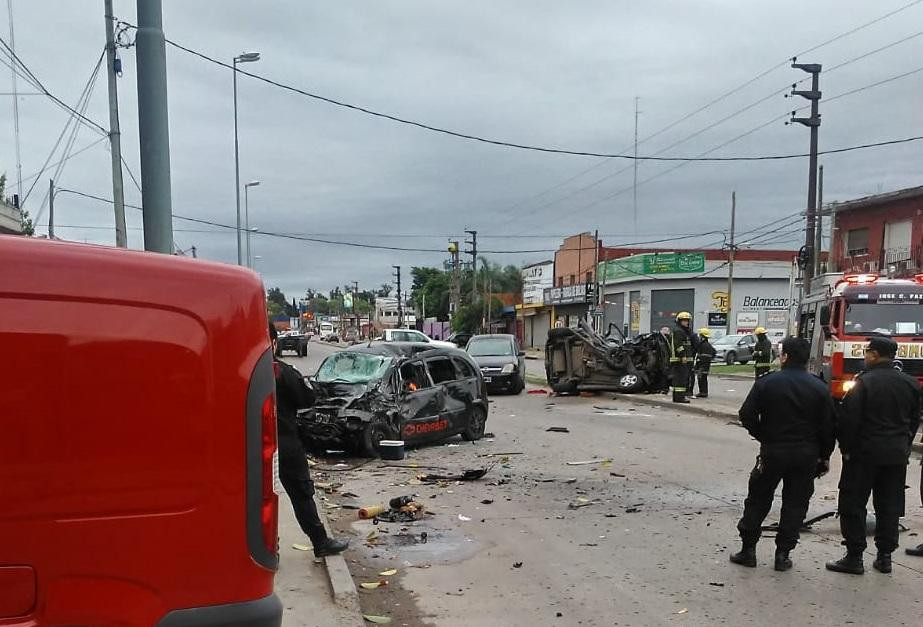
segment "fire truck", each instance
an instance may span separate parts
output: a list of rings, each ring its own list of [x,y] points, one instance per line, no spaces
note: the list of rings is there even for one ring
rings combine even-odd
[[[911,278],[883,278],[876,274],[861,274],[826,274],[815,278],[812,292],[804,298],[799,308],[799,336],[811,342],[810,370],[828,382],[835,398],[840,399],[855,385],[855,377],[864,367],[864,351],[869,339],[875,336],[888,336],[899,344],[894,366],[923,382],[923,273]]]

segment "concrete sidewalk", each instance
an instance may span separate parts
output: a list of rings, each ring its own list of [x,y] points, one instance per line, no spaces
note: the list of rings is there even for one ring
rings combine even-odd
[[[292,547],[296,544],[306,548],[311,546],[310,540],[303,534],[295,519],[290,500],[283,493],[279,498],[280,566],[275,579],[275,590],[284,605],[282,627],[306,627],[359,626],[364,625],[359,605],[358,593],[342,554],[315,560],[312,550],[303,551]],[[319,501],[318,508],[329,534],[330,530],[322,505]]]

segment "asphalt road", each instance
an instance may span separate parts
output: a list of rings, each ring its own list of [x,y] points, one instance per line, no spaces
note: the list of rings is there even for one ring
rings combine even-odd
[[[622,401],[526,394],[493,397],[487,428],[495,437],[472,444],[456,439],[410,451],[404,464],[445,467],[449,472],[496,463],[481,481],[419,486],[412,480],[422,469],[394,468],[376,460],[349,471],[314,472],[343,485],[329,497],[334,524],[354,537],[348,555],[351,570],[360,581],[387,579],[389,585],[361,592],[363,611],[395,617],[392,624],[453,626],[580,625],[838,625],[845,624],[918,625],[922,608],[923,559],[895,554],[895,573],[885,576],[871,570],[872,552],[867,553],[867,575],[857,577],[826,572],[822,563],[842,555],[837,521],[831,518],[817,524],[793,553],[794,570],[781,574],[771,570],[772,539],[764,539],[758,548],[760,568],[747,569],[727,563],[728,552],[737,546],[736,526],[757,447],[742,429],[720,420]],[[336,508],[336,504],[369,505],[414,492],[434,516],[409,524],[373,524],[357,520],[353,510]],[[920,465],[915,460],[909,468],[905,547],[923,540],[923,512],[919,500]],[[835,509],[838,458],[830,475],[818,481],[810,515]],[[308,375],[332,348],[311,344],[308,358],[290,360]],[[395,567],[398,574],[382,578],[377,571]],[[569,433],[546,432],[549,426],[567,427]],[[567,462],[596,460],[595,464],[571,465]],[[767,521],[778,519],[778,502]]]

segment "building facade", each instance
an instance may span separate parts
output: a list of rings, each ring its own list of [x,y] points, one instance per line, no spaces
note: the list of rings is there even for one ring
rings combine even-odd
[[[0,234],[22,234],[22,217],[19,209],[5,202],[0,197]]]
[[[923,270],[923,186],[875,195],[832,205],[832,241],[828,271],[835,272],[888,272],[892,270],[898,275],[909,275]]]
[[[601,329],[608,330],[612,324],[631,337],[673,325],[677,314],[685,310],[693,315],[693,329],[708,327],[716,338],[729,328],[731,333],[747,333],[760,325],[779,334],[788,334],[797,296],[795,285],[794,251],[739,251],[734,267],[732,302],[728,302],[728,267],[724,250],[653,252],[601,262],[599,272],[604,304]]]
[[[523,286],[522,295],[522,304],[517,306],[517,311],[521,327],[520,340],[525,348],[540,348],[544,346],[547,338],[547,334],[552,324],[552,309],[544,304],[544,291],[554,286],[554,260],[547,260],[526,265],[521,272]]]

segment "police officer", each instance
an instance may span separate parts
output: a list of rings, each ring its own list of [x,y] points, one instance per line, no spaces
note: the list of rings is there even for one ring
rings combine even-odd
[[[297,521],[304,532],[311,540],[316,558],[340,553],[348,547],[349,542],[329,537],[319,517],[314,498],[314,484],[311,478],[304,446],[298,434],[296,419],[297,410],[314,405],[314,393],[305,383],[302,375],[292,366],[275,358],[278,429],[279,473],[281,482],[291,501]],[[277,348],[277,332],[271,322],[269,328],[274,356]]]
[[[753,352],[755,372],[755,378],[758,379],[769,373],[772,359],[772,345],[766,334],[766,329],[762,327],[757,327],[754,332],[757,338],[757,342]]]
[[[866,547],[866,506],[871,493],[876,517],[875,540],[877,555],[872,567],[885,574],[892,571],[891,554],[898,546],[899,519],[904,513],[904,491],[907,467],[913,438],[919,425],[921,405],[921,391],[917,380],[892,367],[898,344],[888,337],[872,337],[865,351],[866,369],[856,378],[854,386],[844,398],[837,431],[843,466],[840,477],[838,510],[841,530],[847,550],[843,558],[826,564],[827,570],[858,575],[864,573],[863,552]]]
[[[698,381],[699,391],[695,398],[708,398],[708,375],[710,371],[711,362],[716,354],[716,349],[709,343],[710,333],[709,328],[701,328],[698,334],[699,338],[694,365],[694,371]]]
[[[814,479],[829,470],[829,457],[835,444],[833,399],[826,385],[805,370],[811,348],[809,343],[802,338],[790,337],[784,341],[781,358],[782,370],[756,380],[739,412],[741,423],[760,444],[760,452],[749,479],[748,494],[738,528],[742,541],[742,549],[729,557],[731,562],[750,567],[756,567],[755,547],[761,535],[762,524],[771,508],[776,488],[783,482],[781,515],[776,539],[775,570],[786,571],[793,566],[789,554],[796,545],[814,488]]]
[[[673,403],[689,403],[687,396],[687,391],[689,375],[689,360],[692,355],[692,347],[690,326],[692,318],[689,312],[679,312],[675,319],[675,325],[669,338],[671,374],[673,389]]]

